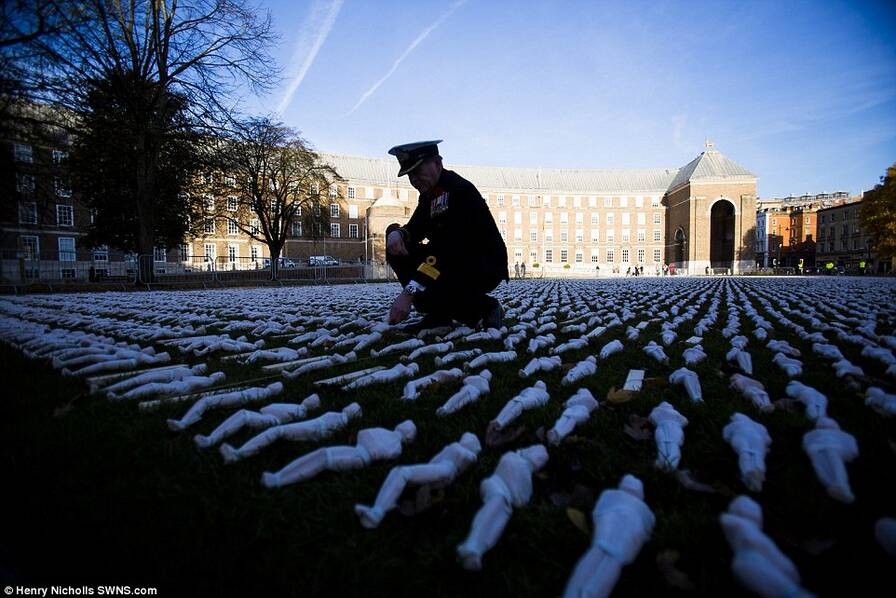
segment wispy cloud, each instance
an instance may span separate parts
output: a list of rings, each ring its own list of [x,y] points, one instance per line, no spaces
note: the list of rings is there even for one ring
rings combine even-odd
[[[465,4],[467,0],[457,0],[432,24],[422,31],[403,53],[398,58],[393,64],[389,71],[368,90],[363,94],[355,105],[346,115],[347,116],[352,114],[395,72],[403,60],[421,43],[427,38],[430,33],[434,30],[453,13],[456,9]]]
[[[334,24],[345,0],[315,0],[296,40],[291,61],[291,68],[296,69],[276,110],[280,114],[291,102],[293,97],[311,66]]]

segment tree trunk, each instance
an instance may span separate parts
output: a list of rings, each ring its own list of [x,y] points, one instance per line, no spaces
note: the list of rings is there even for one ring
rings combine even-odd
[[[156,171],[158,160],[158,145],[148,131],[139,136],[136,179],[136,208],[138,219],[137,249],[138,259],[138,283],[149,283],[154,282],[153,258],[155,241],[154,229],[155,229],[154,215],[156,187]]]
[[[271,256],[271,280],[275,281],[279,279],[279,259],[283,244],[282,243],[268,243],[269,252]]]

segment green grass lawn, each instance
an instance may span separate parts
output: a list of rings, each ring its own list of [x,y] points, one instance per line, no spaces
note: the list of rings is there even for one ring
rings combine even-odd
[[[6,381],[0,416],[5,501],[0,548],[0,576],[20,585],[128,584],[159,587],[161,595],[429,595],[558,596],[591,538],[568,517],[568,508],[583,512],[589,525],[596,496],[631,472],[644,482],[646,501],[657,517],[655,531],[635,562],[623,570],[616,595],[693,594],[719,596],[744,594],[730,574],[731,553],[717,520],[735,495],[745,493],[734,452],[722,439],[721,430],[736,410],[766,425],[773,440],[763,492],[752,495],[764,509],[764,529],[797,565],[806,588],[820,595],[891,595],[896,568],[874,541],[873,524],[881,516],[896,516],[896,424],[864,406],[863,396],[836,379],[828,361],[814,357],[810,344],[779,326],[771,336],[785,339],[803,352],[803,382],[828,395],[828,413],[857,438],[861,454],[848,468],[856,502],[847,506],[827,497],[800,445],[811,424],[801,410],[761,413],[728,387],[728,377],[737,370],[723,360],[729,342],[720,335],[728,314],[723,298],[717,323],[703,338],[708,359],[694,368],[700,376],[705,403],[690,403],[682,387],[665,384],[665,376],[682,366],[682,345],[708,306],[681,327],[667,366],[657,363],[641,350],[648,340],[659,340],[660,322],[652,322],[635,342],[625,340],[625,327],[614,327],[583,350],[564,353],[563,363],[576,363],[617,337],[626,349],[599,364],[598,374],[573,387],[560,387],[561,371],[520,379],[516,371],[531,358],[520,344],[516,363],[488,366],[494,375],[491,395],[448,418],[435,418],[434,412],[457,388],[450,384],[413,402],[398,401],[405,381],[344,394],[337,389],[320,391],[326,411],[359,401],[365,415],[324,443],[278,443],[255,457],[226,466],[216,449],[196,449],[191,436],[215,428],[232,410],[210,412],[186,433],[169,432],[164,420],[184,414],[187,404],[169,405],[153,413],[138,413],[135,403],[112,403],[99,395],[88,396],[82,381],[60,376],[47,362],[29,360],[8,346],[0,346]],[[351,444],[358,429],[377,425],[390,428],[408,417],[418,425],[417,439],[406,447],[399,463],[424,462],[467,430],[483,439],[486,427],[505,402],[537,379],[545,380],[552,397],[547,407],[526,412],[518,422],[526,430],[505,448],[483,447],[478,464],[435,498],[432,508],[411,518],[392,511],[377,530],[363,530],[353,512],[354,503],[370,504],[393,463],[379,463],[358,472],[326,473],[309,482],[271,491],[260,486],[261,471],[275,471],[297,456],[325,444]],[[467,572],[457,565],[455,547],[465,538],[480,503],[479,486],[505,451],[539,442],[538,429],[548,429],[562,411],[562,403],[580,386],[589,388],[602,405],[560,447],[549,447],[550,461],[537,476],[532,504],[515,512],[498,545],[484,556],[482,572]],[[688,418],[681,466],[717,491],[710,494],[686,489],[673,476],[655,469],[656,443],[631,437],[622,430],[632,414],[645,417],[664,399]],[[751,335],[752,323],[741,315],[741,333],[749,337],[756,378],[763,381],[773,400],[782,398],[788,378],[771,361],[773,353]],[[397,360],[393,354],[288,381],[278,401],[299,401],[313,391],[312,380]],[[610,387],[620,387],[633,367],[655,379],[631,402],[613,404],[604,400]],[[861,357],[857,346],[840,342],[840,349],[876,384],[895,391],[879,362]],[[208,371],[225,370],[229,382],[258,377],[260,369],[211,359]],[[420,360],[421,375],[436,370],[431,356]],[[660,564],[674,559],[684,583]],[[247,431],[228,440],[237,446],[253,434]],[[881,318],[879,332],[892,333],[892,323]],[[503,350],[499,342],[479,344],[484,350]],[[722,290],[723,278],[704,283]],[[577,335],[558,335],[558,343]]]

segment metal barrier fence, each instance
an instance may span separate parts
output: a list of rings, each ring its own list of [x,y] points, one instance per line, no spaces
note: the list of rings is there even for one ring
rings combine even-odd
[[[19,258],[17,259],[3,259],[0,263],[0,278],[6,284],[27,284],[42,283],[53,284],[76,283],[134,283],[137,276],[136,261],[118,261],[39,260]]]

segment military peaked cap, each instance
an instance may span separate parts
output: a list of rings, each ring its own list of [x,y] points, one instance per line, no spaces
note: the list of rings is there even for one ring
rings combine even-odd
[[[439,156],[437,145],[443,140],[432,140],[409,143],[392,147],[388,153],[397,157],[401,167],[398,176],[403,176],[407,174],[422,163],[427,157]]]

